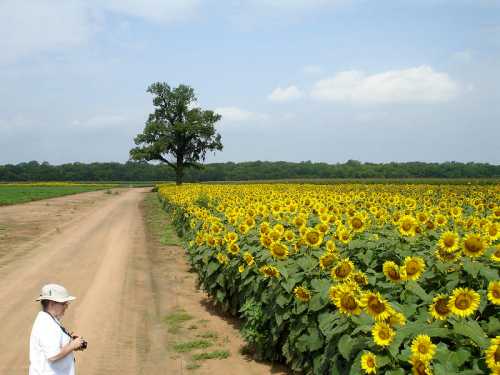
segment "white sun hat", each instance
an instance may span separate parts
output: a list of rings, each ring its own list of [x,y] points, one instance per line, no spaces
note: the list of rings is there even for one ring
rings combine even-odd
[[[71,301],[77,299],[73,296],[70,296],[67,290],[63,286],[56,284],[47,284],[42,287],[40,295],[36,299],[36,301],[46,300],[50,300],[61,303]]]

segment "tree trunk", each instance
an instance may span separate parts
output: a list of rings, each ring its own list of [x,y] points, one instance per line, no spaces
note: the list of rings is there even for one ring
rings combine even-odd
[[[175,167],[176,177],[176,185],[182,185],[183,173],[184,164],[183,166],[183,160],[179,158],[177,158],[176,169]]]

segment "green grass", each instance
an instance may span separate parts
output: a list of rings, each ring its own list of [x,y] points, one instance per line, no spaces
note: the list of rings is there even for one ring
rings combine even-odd
[[[189,352],[193,350],[200,349],[205,349],[213,345],[210,341],[204,340],[194,340],[192,341],[188,341],[174,344],[173,348],[175,352],[182,353]]]
[[[228,358],[230,355],[229,351],[223,350],[216,350],[216,351],[200,353],[192,355],[192,359],[196,361],[212,359],[224,359]]]
[[[178,309],[171,312],[164,317],[163,321],[167,325],[169,333],[178,333],[182,327],[183,323],[194,318],[186,312],[186,311],[182,309]]]
[[[160,238],[160,242],[162,245],[173,246],[180,246],[181,243],[176,234],[174,227],[170,223],[168,215],[163,209],[156,193],[146,195],[145,202],[148,214],[147,220],[154,234]]]
[[[188,370],[192,370],[197,369],[201,367],[201,365],[197,363],[189,363],[186,365],[186,369]]]
[[[198,334],[197,337],[203,338],[206,339],[211,339],[213,340],[218,338],[218,334],[216,332],[208,331],[210,332],[206,332]]]
[[[91,185],[71,186],[40,186],[4,185],[0,184],[0,206],[5,205],[9,205],[29,202],[39,200],[80,193],[110,188],[104,184],[102,187],[97,185],[89,186]]]

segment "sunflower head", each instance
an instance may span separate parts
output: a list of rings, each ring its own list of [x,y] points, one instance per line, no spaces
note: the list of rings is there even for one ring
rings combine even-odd
[[[484,254],[487,247],[487,242],[478,234],[470,233],[465,236],[463,240],[462,248],[465,255],[471,257],[478,257]]]
[[[471,315],[478,309],[480,301],[480,295],[472,289],[468,288],[457,288],[453,290],[448,305],[452,313],[461,317],[466,317]]]
[[[383,265],[383,272],[386,277],[387,278],[391,281],[393,282],[397,282],[401,281],[401,276],[400,272],[399,267],[395,262],[391,261],[385,261]]]
[[[347,288],[340,288],[339,292],[336,299],[335,298],[334,303],[341,313],[349,315],[358,315],[361,313],[361,309],[360,304],[358,300],[352,291]]]
[[[336,254],[327,252],[321,256],[319,262],[321,270],[328,269],[333,265],[337,258]]]
[[[461,251],[457,251],[449,252],[440,246],[438,245],[435,252],[435,255],[440,261],[445,262],[454,262],[458,260],[461,255]]]
[[[268,265],[263,265],[259,270],[263,275],[266,278],[277,278],[280,276],[280,272],[279,271],[276,267]]]
[[[449,307],[449,297],[443,294],[439,294],[433,298],[433,302],[429,307],[429,311],[432,317],[438,320],[444,320],[448,317],[452,310]]]
[[[491,281],[489,282],[488,291],[488,300],[492,303],[496,305],[500,305],[500,281]]]
[[[457,233],[449,231],[443,232],[438,242],[439,246],[446,251],[451,252],[455,251],[459,246],[459,237]]]
[[[220,264],[227,265],[229,262],[229,260],[227,256],[219,252],[217,255],[217,259]]]
[[[392,307],[389,304],[380,294],[379,292],[366,292],[362,297],[361,301],[362,305],[365,310],[367,314],[374,318],[375,320],[380,321],[386,320],[390,316],[393,311]]]
[[[332,269],[331,274],[332,278],[342,281],[342,280],[346,280],[351,274],[354,270],[354,265],[352,261],[347,258],[338,262],[336,266]]]
[[[376,374],[377,363],[375,354],[371,352],[365,352],[361,357],[361,367],[365,374]]]
[[[432,343],[431,338],[427,335],[421,334],[416,337],[412,342],[411,346],[412,356],[418,358],[424,362],[428,363],[434,356],[436,351],[436,345]]]
[[[494,374],[499,373],[500,367],[500,336],[496,336],[496,337],[492,339],[489,347],[486,351],[486,362],[487,366],[491,369]],[[493,372],[493,371],[497,371],[498,372]]]
[[[380,346],[385,347],[390,345],[393,340],[396,333],[387,323],[381,322],[376,322],[373,327],[371,332],[375,343]]]
[[[416,233],[417,221],[413,216],[409,215],[405,215],[400,218],[398,222],[399,226],[399,230],[400,234],[404,236],[411,237],[415,236]]]
[[[237,255],[239,253],[240,249],[239,245],[235,242],[234,242],[227,244],[227,250],[230,254],[235,255]]]
[[[280,242],[273,242],[270,246],[270,251],[273,256],[274,257],[278,259],[283,260],[287,258],[289,252],[288,247]]]
[[[308,228],[305,232],[304,234],[304,238],[307,245],[314,248],[320,246],[323,240],[323,233],[316,229],[312,228]]]
[[[310,291],[306,288],[302,286],[297,286],[299,287],[295,287],[294,292],[296,299],[302,302],[307,302],[311,299],[311,295]]]
[[[491,256],[491,260],[495,261],[496,262],[500,262],[500,244],[497,244],[495,247],[495,249]]]
[[[415,356],[412,356],[409,361],[412,365],[412,374],[415,375],[432,375],[432,372],[429,366],[428,362],[426,362]]]
[[[425,268],[425,263],[423,258],[414,256],[412,257],[406,257],[403,264],[404,270],[404,280],[416,280],[420,277],[423,272]]]
[[[247,265],[248,266],[250,267],[254,265],[254,258],[250,252],[245,252],[243,255],[243,257]]]

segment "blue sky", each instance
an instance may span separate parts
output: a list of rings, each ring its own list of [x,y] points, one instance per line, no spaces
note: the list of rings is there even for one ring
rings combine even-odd
[[[183,83],[194,87],[202,108],[215,110],[224,116],[217,127],[222,136],[224,151],[208,155],[207,162],[263,160],[312,161],[334,163],[354,159],[367,162],[412,161],[468,161],[500,163],[500,0],[428,0],[386,1],[352,0],[247,0],[233,1],[197,0],[0,0],[0,164],[37,160],[58,164],[66,162],[126,161],[135,135],[142,131],[146,118],[153,108],[147,85],[162,80],[173,86]]]

